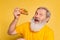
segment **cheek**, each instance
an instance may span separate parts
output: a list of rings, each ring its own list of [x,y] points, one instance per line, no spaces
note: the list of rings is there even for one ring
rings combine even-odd
[[[35,16],[32,17],[35,18]]]
[[[47,18],[45,16],[41,16],[40,19],[41,20],[45,20]]]

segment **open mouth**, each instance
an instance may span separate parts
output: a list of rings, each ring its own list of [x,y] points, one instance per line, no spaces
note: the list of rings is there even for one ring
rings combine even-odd
[[[20,16],[20,14],[17,14],[17,16]]]
[[[39,20],[38,19],[34,19],[35,22],[39,22]]]

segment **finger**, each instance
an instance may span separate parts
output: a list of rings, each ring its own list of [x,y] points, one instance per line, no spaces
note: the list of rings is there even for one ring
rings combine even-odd
[[[20,11],[20,8],[16,8],[15,7],[14,12]]]

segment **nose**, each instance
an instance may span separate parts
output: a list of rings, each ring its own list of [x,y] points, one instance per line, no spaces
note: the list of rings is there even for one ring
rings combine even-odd
[[[38,14],[34,16],[37,18],[40,16]]]

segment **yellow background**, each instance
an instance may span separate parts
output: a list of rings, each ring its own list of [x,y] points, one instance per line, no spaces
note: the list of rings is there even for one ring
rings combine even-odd
[[[16,36],[11,35],[13,36],[11,36],[7,34],[8,28],[9,28],[9,24],[12,22],[13,18],[14,18],[13,13],[14,8],[19,7],[20,8],[24,8],[28,11],[29,15],[25,16],[27,15],[21,15],[21,16],[17,24],[18,25],[25,22],[30,21],[34,14],[34,13],[38,7],[45,7],[50,10],[51,14],[51,16],[50,20],[48,24],[49,25],[52,30],[53,28],[54,34],[54,39],[56,40],[60,40],[60,1],[58,0],[0,0],[0,40],[15,40],[16,38]]]

